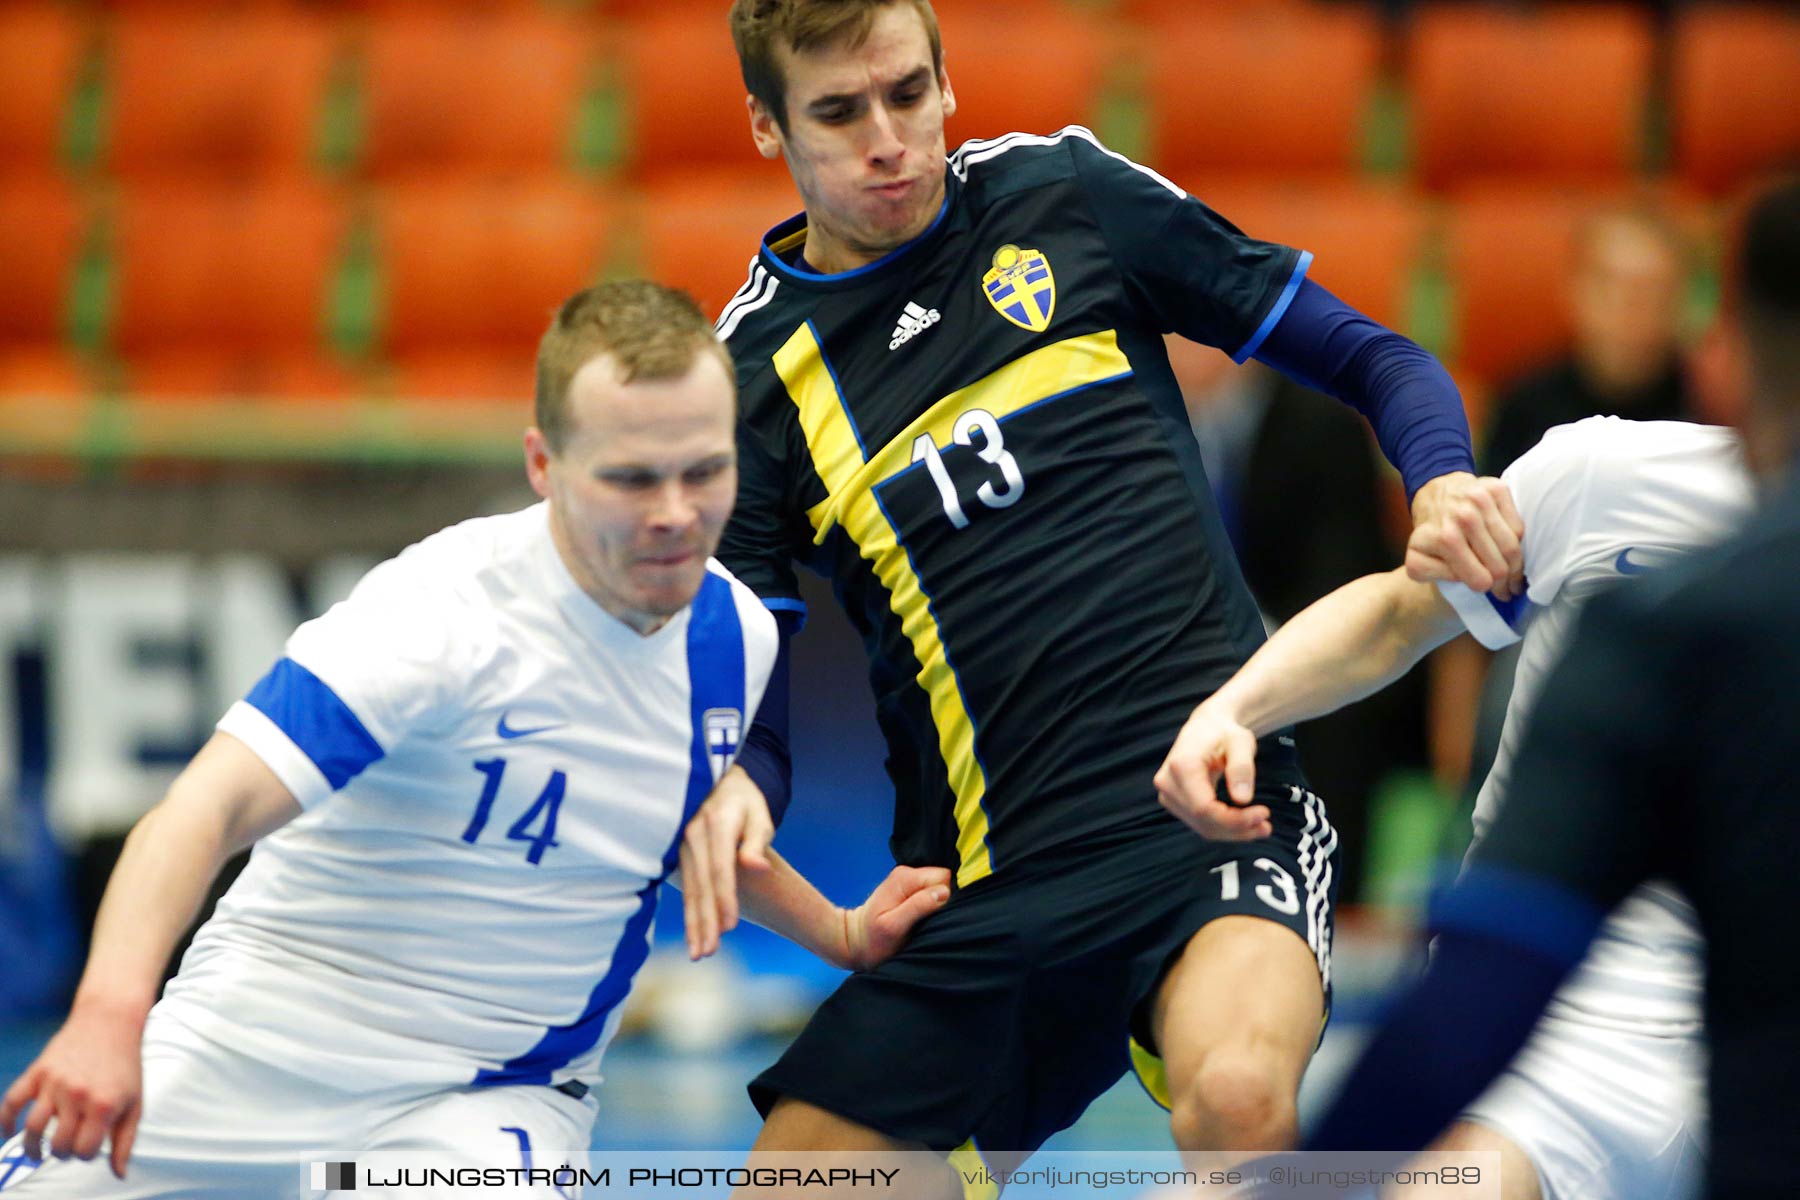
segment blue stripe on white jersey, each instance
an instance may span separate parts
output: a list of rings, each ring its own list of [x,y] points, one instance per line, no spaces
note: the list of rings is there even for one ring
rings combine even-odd
[[[688,632],[688,654],[691,694],[690,708],[693,726],[690,772],[681,829],[695,815],[721,772],[714,769],[709,717],[714,714],[736,713],[738,731],[726,755],[734,758],[745,722],[746,688],[743,632],[729,582],[721,576],[708,572],[693,603]],[[676,868],[680,841],[679,829],[664,858],[664,876]]]
[[[335,792],[384,755],[384,750],[348,705],[316,675],[290,658],[284,657],[255,685],[245,700],[269,718],[314,764]]]
[[[692,729],[689,774],[682,817],[663,859],[663,875],[648,882],[638,893],[639,906],[625,924],[607,971],[593,990],[581,1016],[568,1025],[551,1028],[535,1046],[495,1070],[484,1069],[471,1081],[475,1086],[547,1085],[556,1072],[598,1044],[612,1013],[628,994],[634,975],[647,959],[659,888],[676,866],[684,830],[711,791],[715,781],[707,715],[735,711],[740,732],[745,719],[746,685],[744,636],[729,581],[709,571],[692,603],[687,641]]]

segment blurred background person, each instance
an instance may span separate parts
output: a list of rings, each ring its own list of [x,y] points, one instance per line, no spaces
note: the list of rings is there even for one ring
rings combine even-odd
[[[1482,469],[1497,475],[1538,442],[1549,428],[1598,414],[1638,420],[1696,420],[1697,410],[1684,358],[1683,315],[1691,273],[1691,253],[1679,228],[1666,217],[1646,209],[1613,209],[1587,218],[1578,234],[1567,287],[1572,339],[1566,353],[1502,387],[1493,401]]]

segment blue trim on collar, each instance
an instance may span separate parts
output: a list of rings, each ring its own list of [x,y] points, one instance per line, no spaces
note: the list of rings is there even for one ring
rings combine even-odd
[[[930,225],[918,235],[875,261],[847,271],[831,273],[817,271],[807,266],[797,266],[785,260],[772,249],[772,243],[789,236],[806,225],[807,216],[804,212],[778,225],[764,236],[760,250],[765,265],[787,279],[803,283],[808,282],[830,284],[850,282],[879,270],[905,255],[932,237],[941,227],[951,210],[955,194],[953,177],[947,167],[944,199],[939,212]]]

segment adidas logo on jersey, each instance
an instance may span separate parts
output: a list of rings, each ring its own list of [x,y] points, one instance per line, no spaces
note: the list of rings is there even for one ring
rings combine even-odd
[[[941,314],[935,309],[928,310],[913,302],[908,302],[893,333],[889,348],[894,350],[930,328],[941,320]]]

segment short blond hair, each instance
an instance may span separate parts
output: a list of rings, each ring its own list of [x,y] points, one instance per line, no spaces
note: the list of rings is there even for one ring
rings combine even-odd
[[[785,135],[789,125],[785,107],[786,81],[775,56],[778,45],[793,53],[802,53],[842,41],[854,50],[867,40],[878,12],[891,4],[908,3],[919,13],[929,40],[935,73],[942,76],[943,54],[939,26],[929,0],[734,0],[728,18],[746,89],[772,115]]]
[[[735,389],[734,363],[698,304],[685,292],[642,279],[603,283],[575,294],[562,305],[540,342],[537,357],[535,407],[536,423],[554,453],[564,448],[570,431],[569,392],[576,373],[597,357],[609,354],[617,364],[622,382],[671,380],[685,376],[701,353],[716,353]]]

